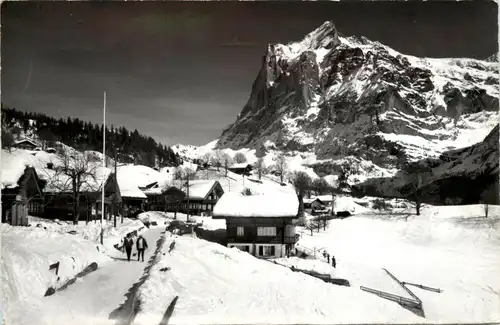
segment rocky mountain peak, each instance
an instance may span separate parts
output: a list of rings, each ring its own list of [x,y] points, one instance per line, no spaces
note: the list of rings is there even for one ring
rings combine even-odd
[[[471,59],[442,59],[420,58],[400,53],[385,45],[361,36],[340,37],[332,21],[327,21],[300,41],[286,44],[270,44],[263,58],[261,67],[253,84],[249,99],[236,121],[223,132],[217,144],[219,148],[239,149],[244,148],[256,149],[258,154],[274,149],[290,152],[315,154],[318,159],[337,159],[343,155],[352,155],[386,169],[398,168],[410,161],[438,156],[446,150],[469,146],[482,140],[498,122],[498,71],[495,63]]]

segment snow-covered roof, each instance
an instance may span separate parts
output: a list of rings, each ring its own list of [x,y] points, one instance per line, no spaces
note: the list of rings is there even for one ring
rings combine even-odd
[[[165,175],[149,167],[141,165],[125,165],[117,168],[118,182],[121,192],[122,197],[137,198],[147,198],[145,192],[138,187],[144,187],[155,182],[159,184],[161,194],[161,189],[166,181]]]
[[[304,198],[303,201],[304,203],[308,203],[308,204],[313,202],[317,200],[321,203],[323,203],[323,201],[321,199],[317,198]]]
[[[244,195],[240,193],[231,192],[223,194],[214,208],[213,215],[215,218],[234,217],[296,217],[298,211],[299,203],[296,195],[277,192],[257,195]]]
[[[38,147],[38,144],[32,140],[30,139],[21,139],[23,140],[19,140],[14,143],[15,146],[23,143],[28,143],[36,147],[37,145]]]
[[[234,169],[243,169],[248,167],[252,167],[251,164],[247,163],[236,163],[238,164],[234,164],[229,167],[229,168]]]
[[[29,150],[18,149],[11,152],[2,151],[1,162],[1,188],[17,186],[17,182],[24,172],[26,166],[34,167],[37,173],[39,178],[48,181],[43,192],[65,192],[70,190],[71,186],[71,181],[69,177],[56,171],[62,166],[62,161],[58,155],[41,151],[34,153]],[[86,178],[81,188],[82,191],[97,191],[108,178],[111,173],[111,169],[102,167],[100,163],[86,162],[93,175]],[[75,150],[72,154],[75,158],[68,165],[82,163],[82,160],[78,157],[83,155]],[[53,168],[48,168],[47,163],[53,163]]]
[[[212,188],[219,182],[216,180],[210,180],[203,179],[199,180],[189,180],[189,198],[196,200],[202,200],[206,198]],[[172,185],[178,188],[187,193],[187,182],[184,180],[176,180],[172,182]]]
[[[189,198],[192,199],[199,199],[201,200],[206,198],[210,191],[215,185],[218,182],[214,180],[193,180],[189,182]]]

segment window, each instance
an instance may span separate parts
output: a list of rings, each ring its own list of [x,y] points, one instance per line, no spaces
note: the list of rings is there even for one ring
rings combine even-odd
[[[28,211],[31,212],[41,212],[41,206],[39,202],[29,202],[28,205]]]
[[[259,255],[262,256],[274,256],[275,254],[275,246],[259,246]]]
[[[238,226],[237,229],[237,236],[243,236],[244,234],[244,227],[240,226]]]
[[[258,226],[257,231],[258,236],[276,236],[276,227],[259,227]]]

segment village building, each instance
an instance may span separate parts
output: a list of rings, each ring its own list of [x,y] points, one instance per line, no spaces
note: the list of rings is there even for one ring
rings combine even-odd
[[[178,211],[182,202],[186,196],[184,191],[176,187],[166,185],[164,186],[159,186],[158,182],[155,182],[145,187],[140,188],[144,193],[147,197],[147,201],[145,205],[145,211],[169,211],[169,209],[174,211]]]
[[[102,189],[101,184],[104,183],[104,191],[105,195],[104,204],[104,218],[109,220],[112,214],[119,214],[121,208],[122,200],[118,183],[114,173],[108,169],[94,177],[89,177],[83,182],[79,192],[79,220],[88,221],[99,218],[102,210]],[[46,206],[44,212],[44,218],[67,220],[73,220],[74,216],[73,205],[75,197],[71,186],[59,186],[52,181],[45,187],[44,192],[46,200]],[[57,181],[60,183],[69,184],[66,176]]]
[[[167,211],[180,211],[187,214],[188,210],[190,214],[199,215],[203,214],[211,215],[215,206],[224,193],[223,189],[219,182],[215,180],[189,180],[189,182],[185,181],[175,181],[174,186],[186,193],[186,196],[179,206],[175,203],[171,203],[167,205]]]
[[[213,219],[225,219],[227,232],[227,247],[235,247],[260,258],[277,258],[287,256],[292,252],[299,237],[296,233],[294,222],[298,219],[298,199],[294,193],[289,194],[247,195],[232,192],[224,194],[215,207],[213,214]]]
[[[44,212],[44,196],[42,190],[45,183],[38,178],[35,168],[22,165],[17,166],[17,168],[11,169],[4,168],[4,164],[2,163],[1,189],[2,211],[2,222],[6,222],[15,225],[28,225],[27,215],[42,216]]]
[[[321,211],[325,209],[327,205],[327,204],[318,198],[305,198],[303,199],[304,207],[304,211],[310,214],[311,214],[316,211]]]
[[[249,176],[253,168],[251,164],[245,163],[241,163],[237,164],[234,164],[228,168],[228,170],[237,174],[242,175]]]
[[[37,149],[39,147],[37,143],[32,140],[28,139],[21,139],[23,140],[16,141],[13,145],[13,147],[18,149],[33,150]]]

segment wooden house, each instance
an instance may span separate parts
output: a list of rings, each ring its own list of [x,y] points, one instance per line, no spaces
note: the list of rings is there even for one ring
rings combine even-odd
[[[160,187],[156,185],[148,189],[144,189],[144,192],[147,197],[147,201],[144,208],[148,211],[172,211],[176,212],[181,209],[181,205],[186,196],[185,192],[180,189],[176,187],[169,186]]]
[[[240,175],[244,175],[249,176],[253,168],[251,164],[245,163],[240,163],[238,164],[234,164],[227,169],[230,170],[230,171]]]
[[[15,148],[29,150],[34,150],[39,147],[37,143],[29,139],[24,139],[22,140],[16,141],[13,146]]]
[[[304,211],[310,214],[314,212],[314,211],[323,210],[326,208],[327,204],[318,198],[314,198],[310,199],[305,198],[303,199],[304,207]]]
[[[73,220],[74,213],[73,209],[74,195],[69,188],[63,190],[52,188],[45,188],[46,204],[44,215],[46,218],[66,220]],[[89,221],[96,218],[100,219],[100,215],[102,210],[102,189],[97,182],[91,186],[86,183],[82,188],[80,192],[79,209],[80,215],[78,220],[85,221]],[[104,186],[105,197],[104,206],[104,218],[109,219],[111,215],[120,213],[122,201],[119,187],[114,173],[108,173],[105,177],[106,180]]]
[[[1,194],[2,206],[2,222],[7,222],[13,225],[28,225],[27,215],[38,216],[42,216],[44,212],[44,196],[42,190],[45,183],[39,179],[35,169],[31,167],[20,166],[21,174],[16,171],[2,168],[2,190]]]
[[[290,254],[299,238],[295,231],[295,222],[298,218],[298,200],[295,193],[270,195],[246,195],[239,193],[225,193],[214,208],[213,219],[225,219],[227,232],[227,246],[240,249],[260,258],[277,258],[286,256]]]
[[[203,213],[210,215],[218,201],[224,195],[224,190],[218,181],[214,180],[191,180],[188,182],[186,181],[182,182],[176,181],[174,186],[185,192],[186,196],[178,208],[176,203],[167,205],[167,211],[177,211],[177,209],[184,213],[190,212],[188,213],[195,215],[200,215]]]

